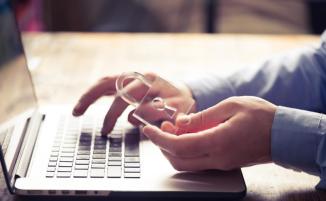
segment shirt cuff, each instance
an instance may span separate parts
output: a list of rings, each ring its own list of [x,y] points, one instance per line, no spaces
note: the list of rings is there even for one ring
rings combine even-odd
[[[323,114],[312,112],[279,106],[276,111],[273,123],[271,137],[271,151],[272,159],[275,163],[285,167],[304,171],[312,174],[319,175],[320,171],[316,162],[317,150],[321,138],[320,131],[321,123],[326,124],[322,119]]]
[[[190,89],[194,98],[196,101],[197,110],[200,111],[210,107],[227,98],[236,95],[235,91],[232,86],[227,79],[213,75],[207,75],[203,76],[196,76],[196,79],[189,78],[184,81],[185,83]]]

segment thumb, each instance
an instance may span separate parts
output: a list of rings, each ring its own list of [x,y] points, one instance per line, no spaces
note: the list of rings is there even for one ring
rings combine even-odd
[[[176,125],[178,129],[178,133],[182,132],[183,133],[196,132],[208,129],[218,125],[219,124],[224,122],[232,116],[234,112],[234,110],[229,107],[228,106],[227,108],[225,104],[217,104],[217,105],[197,113],[193,113],[188,115],[183,115],[185,114],[179,115],[176,119]]]

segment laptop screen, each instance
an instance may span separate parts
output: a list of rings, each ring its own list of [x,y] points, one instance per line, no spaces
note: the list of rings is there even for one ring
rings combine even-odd
[[[0,100],[0,125],[10,119],[23,112],[36,106],[36,100],[34,92],[33,85],[30,74],[28,70],[27,65],[19,32],[10,0],[0,0]]]

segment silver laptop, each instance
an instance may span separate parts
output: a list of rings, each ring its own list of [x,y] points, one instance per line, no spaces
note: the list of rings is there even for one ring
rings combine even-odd
[[[242,198],[246,192],[246,186],[240,169],[226,172],[213,170],[200,172],[179,172],[174,169],[161,153],[159,149],[141,135],[137,129],[130,126],[123,117],[108,137],[100,137],[100,130],[104,114],[95,108],[83,117],[75,118],[70,115],[71,107],[59,106],[42,107],[38,106],[30,74],[28,70],[23,48],[11,4],[6,0],[0,0],[0,140],[1,145],[0,158],[4,178],[11,193],[21,195],[79,196],[146,197],[190,197],[234,199]]]

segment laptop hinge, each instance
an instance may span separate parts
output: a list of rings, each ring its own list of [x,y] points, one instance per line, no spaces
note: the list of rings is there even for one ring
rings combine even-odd
[[[44,115],[37,112],[35,112],[29,122],[24,134],[23,135],[23,142],[20,148],[16,163],[12,173],[12,175],[9,175],[8,169],[6,166],[3,155],[2,150],[1,151],[1,163],[3,170],[8,189],[10,193],[14,193],[15,191],[14,185],[17,178],[25,177],[27,172],[32,155],[38,134],[41,124],[44,119]]]

